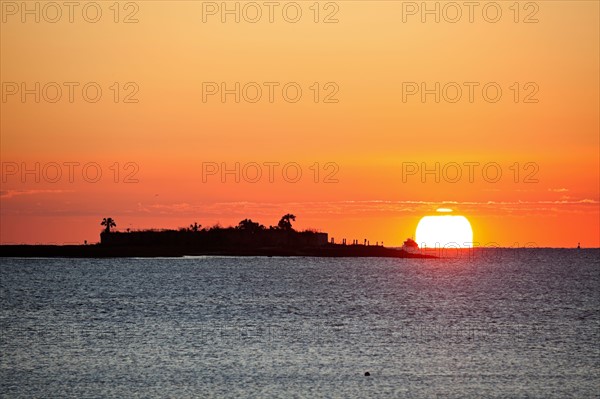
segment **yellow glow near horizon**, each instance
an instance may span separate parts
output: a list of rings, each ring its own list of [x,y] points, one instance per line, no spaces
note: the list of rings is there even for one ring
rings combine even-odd
[[[416,230],[416,240],[420,248],[426,247],[430,248],[441,247],[456,247],[469,248],[473,246],[473,232],[470,223],[465,216],[461,216],[444,215],[442,216],[425,216],[420,220]]]

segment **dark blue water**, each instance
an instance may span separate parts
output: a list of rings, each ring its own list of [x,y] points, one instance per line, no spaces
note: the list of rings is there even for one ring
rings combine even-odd
[[[0,285],[0,397],[371,397],[498,397],[581,398],[600,397],[600,250],[514,250],[475,259],[426,260],[391,259],[245,258],[210,257],[177,259],[0,259]]]

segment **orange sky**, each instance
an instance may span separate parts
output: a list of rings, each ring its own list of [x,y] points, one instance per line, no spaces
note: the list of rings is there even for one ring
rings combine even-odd
[[[439,24],[433,15],[402,15],[422,2],[366,1],[319,2],[319,23],[314,23],[314,1],[279,2],[269,23],[268,7],[257,1],[263,16],[256,24],[244,20],[254,18],[255,6],[239,1],[240,23],[231,15],[203,15],[203,9],[222,2],[164,1],[120,2],[117,23],[113,2],[96,2],[103,14],[95,24],[95,8],[83,2],[73,10],[73,23],[64,5],[60,19],[48,2],[27,2],[32,11],[37,3],[40,15],[23,13],[21,2],[2,1],[0,74],[2,85],[0,128],[2,169],[0,242],[97,242],[102,217],[114,217],[119,228],[174,228],[197,223],[229,225],[249,217],[269,226],[289,211],[297,215],[297,228],[319,228],[337,239],[365,239],[396,246],[413,234],[419,219],[442,205],[471,220],[475,242],[508,245],[531,243],[541,246],[600,246],[599,2],[554,1],[520,2],[518,17],[512,2],[497,2],[502,13],[498,23],[487,22],[496,16],[490,2],[480,2],[469,23],[469,9],[461,6],[462,19],[451,24],[455,11],[444,2],[428,2],[441,10]],[[230,90],[240,81],[240,103],[230,93],[222,103],[220,93],[202,99],[205,82],[225,83]],[[232,174],[202,176],[207,164],[233,167],[240,163],[240,182]],[[440,103],[435,103],[435,94],[406,95],[407,87],[434,87],[440,83]],[[481,88],[490,82],[503,91],[497,103],[486,100]],[[295,103],[286,101],[281,88],[289,82],[289,99],[300,86],[303,96]],[[89,82],[88,100],[100,86],[103,96],[95,103],[86,100],[81,88]],[[420,174],[422,167],[433,169],[439,163],[440,177]],[[279,162],[271,183],[266,163]],[[262,178],[253,183],[255,163],[261,165]],[[284,18],[294,19],[296,3],[302,12],[299,22],[291,23]],[[254,98],[256,85],[262,88],[262,97],[255,103],[245,100]],[[294,184],[294,164],[302,170],[302,178]],[[463,91],[460,100],[451,103],[457,85]],[[476,163],[471,182],[465,164]],[[402,172],[415,165],[420,169],[413,176]],[[39,103],[35,103],[35,82],[40,82]],[[452,183],[457,165],[463,177]],[[99,181],[93,182],[96,168],[103,172]],[[130,13],[137,23],[122,23]],[[473,81],[473,102],[469,101],[469,85]],[[63,96],[53,103],[58,85]],[[329,14],[338,23],[322,23]],[[69,82],[73,82],[73,102],[69,98]],[[33,92],[22,97],[22,84]],[[136,103],[123,102],[128,93]],[[503,174],[493,182],[496,168]],[[272,103],[268,81],[274,89]],[[314,100],[317,81],[319,101]],[[25,167],[34,171],[22,176]],[[56,164],[62,175],[56,178]]]

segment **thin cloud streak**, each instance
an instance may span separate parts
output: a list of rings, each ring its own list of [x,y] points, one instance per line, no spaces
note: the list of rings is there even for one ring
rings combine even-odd
[[[7,199],[11,199],[20,196],[31,195],[48,194],[52,194],[71,193],[75,191],[71,190],[59,190],[57,189],[53,190],[47,189],[42,190],[8,190],[0,192],[0,199],[6,200]]]

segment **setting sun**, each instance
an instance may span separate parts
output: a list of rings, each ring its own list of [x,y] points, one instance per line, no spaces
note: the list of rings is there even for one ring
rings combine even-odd
[[[473,232],[470,224],[466,217],[462,216],[442,215],[444,216],[426,216],[421,219],[416,230],[416,241],[421,248],[430,247],[428,248],[443,247],[462,247],[467,248],[473,246]]]

